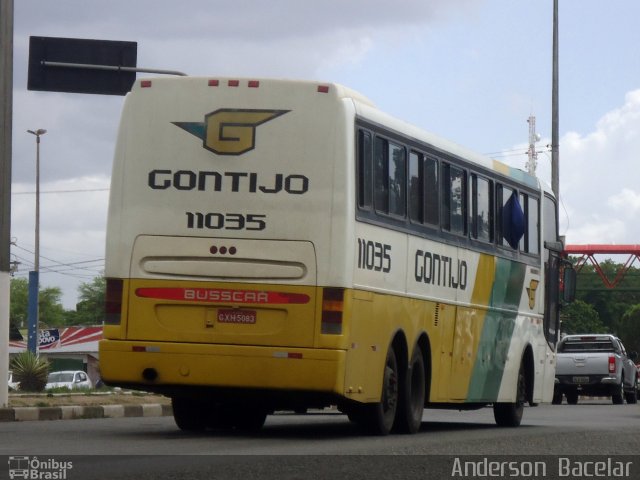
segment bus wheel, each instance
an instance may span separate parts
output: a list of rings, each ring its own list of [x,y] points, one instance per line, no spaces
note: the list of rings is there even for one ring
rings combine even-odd
[[[251,407],[243,408],[241,407],[234,411],[233,425],[239,430],[250,432],[258,431],[262,428],[266,420],[267,414],[266,410],[258,408],[249,408]]]
[[[399,394],[399,374],[396,356],[392,346],[390,347],[387,355],[383,377],[382,392],[381,401],[373,404],[365,404],[360,407],[358,412],[354,415],[350,415],[350,419],[352,418],[370,433],[378,435],[387,435],[392,429],[398,408]]]
[[[400,394],[400,402],[398,408],[397,420],[395,428],[399,431],[405,433],[415,433],[420,429],[424,409],[425,397],[425,367],[421,348],[416,346],[407,371],[404,387]]]
[[[267,414],[266,408],[257,408],[248,403],[240,403],[236,404],[228,403],[221,403],[212,407],[207,418],[207,427],[211,429],[220,430],[226,430],[235,429],[246,431],[257,431],[264,425]]]
[[[181,430],[188,431],[203,431],[206,427],[206,422],[203,416],[206,410],[205,406],[202,402],[188,398],[178,397],[172,397],[172,406],[174,419],[176,424]]]
[[[526,400],[526,379],[523,365],[521,364],[518,375],[517,384],[516,399],[515,403],[494,403],[494,417],[497,425],[505,427],[516,427],[520,425]]]

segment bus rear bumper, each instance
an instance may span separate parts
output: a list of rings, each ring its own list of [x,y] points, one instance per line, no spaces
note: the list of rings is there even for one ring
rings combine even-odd
[[[344,389],[344,374],[346,351],[340,350],[230,345],[193,344],[173,344],[158,342],[143,342],[112,340],[102,340],[99,345],[101,376],[106,383],[114,385],[135,385],[142,389],[161,391],[166,387],[167,392],[183,386],[188,387],[293,390],[343,395]]]

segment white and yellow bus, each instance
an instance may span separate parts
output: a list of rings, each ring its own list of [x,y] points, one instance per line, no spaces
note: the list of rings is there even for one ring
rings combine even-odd
[[[519,425],[524,405],[552,401],[560,294],[559,274],[561,249],[555,199],[536,178],[467,150],[380,112],[367,98],[340,85],[299,81],[185,77],[140,79],[126,99],[115,152],[107,230],[107,312],[100,355],[102,377],[110,384],[160,392],[171,397],[176,424],[183,429],[260,428],[271,411],[336,405],[354,421],[374,433],[418,431],[425,407],[466,409],[492,405],[498,425]]]

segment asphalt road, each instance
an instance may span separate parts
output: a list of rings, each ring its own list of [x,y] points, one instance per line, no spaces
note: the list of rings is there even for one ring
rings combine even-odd
[[[635,460],[640,450],[640,405],[616,406],[603,401],[577,405],[545,406],[526,409],[522,425],[518,428],[497,428],[490,408],[472,412],[425,410],[421,430],[417,435],[364,436],[342,415],[330,412],[304,415],[280,414],[268,417],[265,427],[259,433],[212,432],[193,434],[179,431],[170,417],[0,423],[0,455],[37,457],[41,461],[58,462],[71,461],[74,468],[67,470],[65,479],[86,478],[332,478],[451,478],[456,458],[489,458],[497,461],[507,454],[527,463],[540,460],[549,464],[549,470],[534,478],[581,478],[577,476],[553,477],[558,456],[566,456],[576,461],[585,454],[602,461],[631,461],[630,470],[621,478],[640,478],[640,460]],[[5,471],[0,464],[0,479]]]

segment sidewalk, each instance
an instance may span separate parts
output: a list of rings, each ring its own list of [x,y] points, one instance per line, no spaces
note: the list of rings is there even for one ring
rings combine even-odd
[[[105,393],[81,393],[71,392],[67,394],[11,394],[9,404],[15,404],[7,408],[0,408],[0,422],[50,420],[89,419],[106,418],[145,417],[172,416],[172,409],[166,398],[155,395],[134,395],[130,392],[120,392]]]
[[[172,416],[172,410],[171,405],[159,404],[140,404],[138,405],[101,405],[79,406],[39,407],[26,407],[0,408],[0,422],[46,420],[59,420],[82,419],[137,417],[147,417]]]

